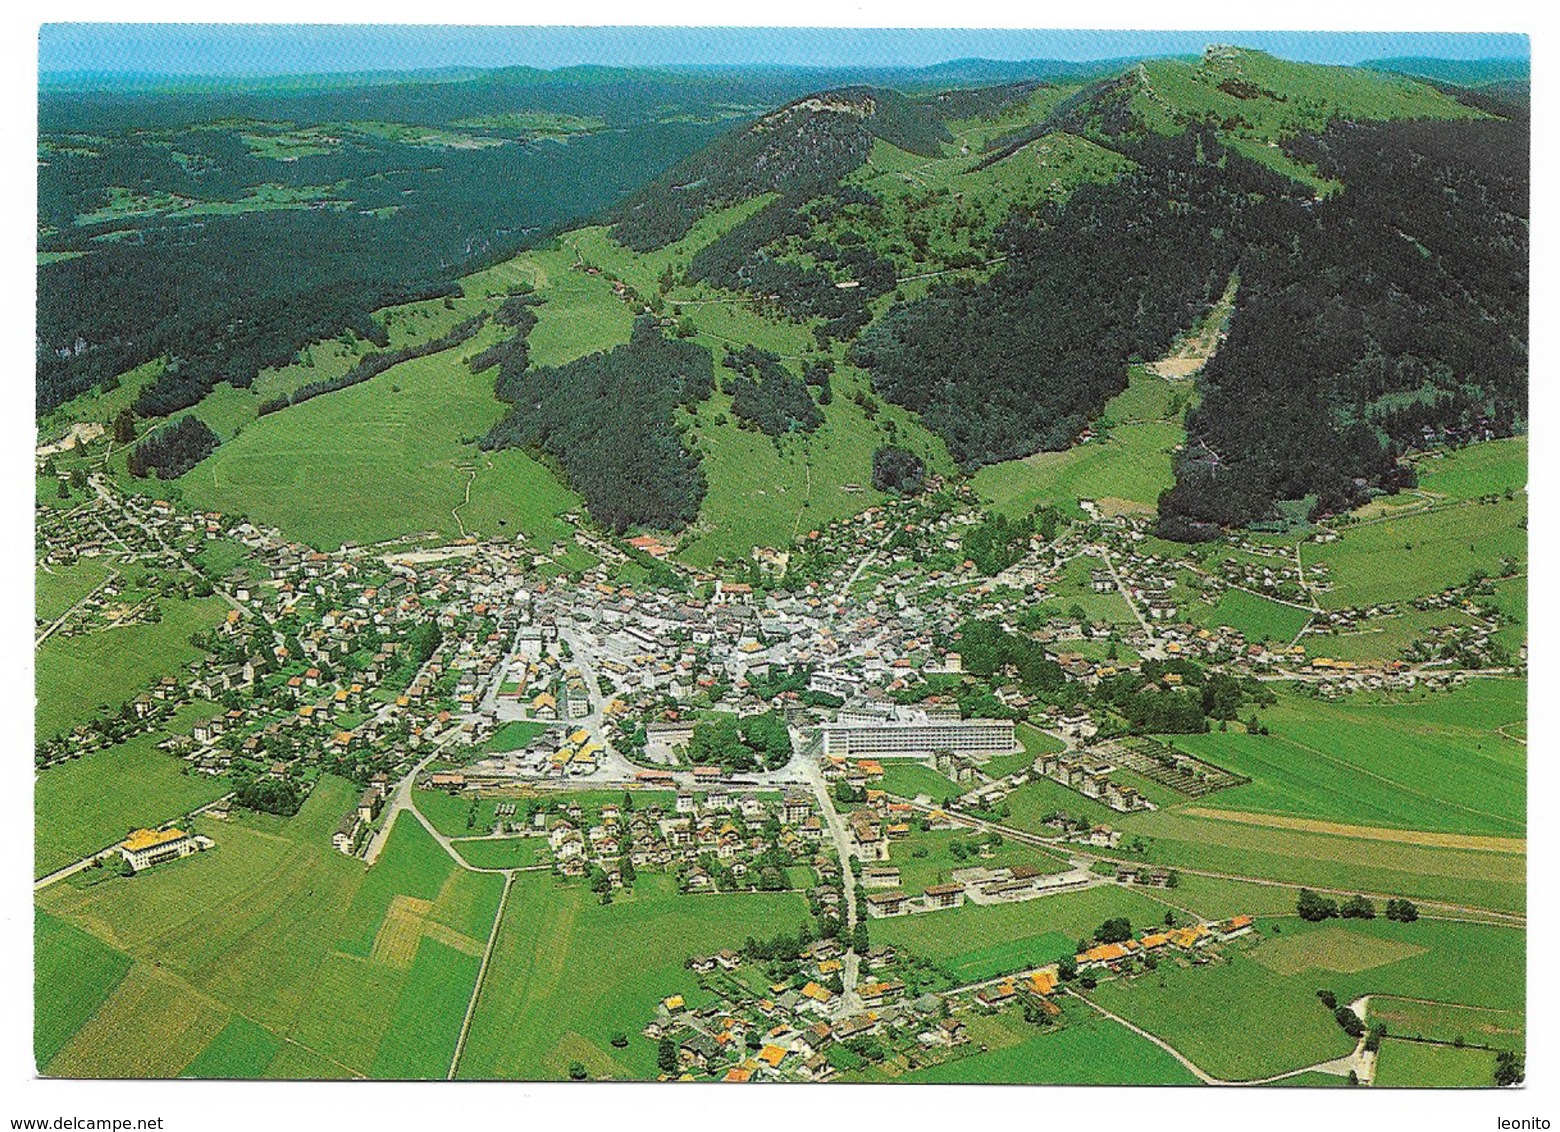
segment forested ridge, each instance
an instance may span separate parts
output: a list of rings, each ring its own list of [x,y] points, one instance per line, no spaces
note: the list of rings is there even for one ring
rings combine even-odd
[[[1337,511],[1363,501],[1367,487],[1395,488],[1405,480],[1394,459],[1408,449],[1510,434],[1527,427],[1527,125],[1521,121],[1480,121],[1454,125],[1410,122],[1337,125],[1320,138],[1296,146],[1349,188],[1304,212],[1288,240],[1252,245],[1242,256],[1240,293],[1228,340],[1202,375],[1203,399],[1188,419],[1189,441],[1177,464],[1177,486],[1160,501],[1163,531],[1176,537],[1198,537],[1269,516],[1274,500],[1317,496],[1318,511]]]
[[[950,453],[968,468],[1066,446],[1125,384],[1128,359],[1153,357],[1218,298],[1262,216],[1286,208],[1293,188],[1266,169],[1222,153],[1217,141],[1203,132],[1190,132],[1177,139],[1154,138],[1126,150],[1138,168],[1110,185],[1082,187],[1065,204],[1049,206],[1035,218],[1013,218],[998,236],[1004,266],[986,282],[954,282],[935,287],[925,299],[896,306],[860,336],[853,353],[885,398],[913,409],[948,442]]]
[[[948,131],[931,111],[893,91],[866,87],[850,87],[804,97],[725,137],[676,166],[614,211],[616,237],[628,247],[641,251],[663,247],[684,235],[700,217],[715,208],[781,190],[795,203],[832,186],[866,160],[875,139],[881,138],[909,152],[935,157]]]
[[[623,197],[679,157],[696,151],[729,127],[709,113],[714,105],[774,104],[805,90],[806,76],[793,72],[693,76],[596,68],[544,73],[520,68],[456,82],[417,81],[316,91],[46,92],[39,97],[39,244],[36,390],[39,414],[155,357],[171,363],[139,410],[162,416],[193,405],[219,381],[247,388],[260,369],[288,364],[305,345],[349,331],[383,346],[371,312],[396,304],[453,293],[459,275],[503,258]],[[598,123],[569,134],[566,145],[539,135],[551,120]],[[289,200],[288,207],[257,207],[256,193]]]
[[[684,415],[720,384],[736,426],[770,436],[783,459],[809,459],[815,430],[840,420],[829,375],[845,362],[877,491],[915,493],[931,469],[876,418],[882,400],[909,411],[965,472],[1075,445],[1128,383],[1128,366],[1163,356],[1228,293],[1235,295],[1225,339],[1165,422],[1188,429],[1158,509],[1160,535],[1193,540],[1277,516],[1280,501],[1306,500],[1318,516],[1412,483],[1404,454],[1527,429],[1528,126],[1523,94],[1498,87],[1472,91],[1356,69],[1313,67],[1219,46],[1197,60],[1151,60],[1055,85],[1030,78],[977,89],[903,93],[858,83],[793,98],[796,75],[634,79],[634,72],[438,83],[424,106],[400,87],[192,102],[124,99],[146,125],[110,132],[114,111],[87,99],[45,106],[40,183],[40,255],[40,265],[38,387],[41,411],[154,357],[165,361],[132,402],[136,416],[156,420],[193,408],[221,381],[240,388],[346,329],[376,347],[345,372],[260,403],[262,416],[470,340],[487,316],[470,317],[434,339],[390,349],[382,307],[461,293],[460,277],[542,235],[526,218],[592,208],[622,248],[666,256],[650,299],[618,278],[615,300],[671,318],[640,318],[626,346],[535,370],[528,338],[546,298],[521,284],[491,317],[512,333],[464,359],[512,408],[481,443],[525,449],[556,469],[606,527],[680,529],[698,520],[711,446],[684,437]],[[144,443],[136,474],[167,474],[210,451],[187,418]],[[781,356],[700,315],[704,304],[728,304],[803,337]],[[668,248],[714,212],[747,201],[754,205],[688,247]],[[249,108],[201,127],[200,110]],[[258,185],[277,208],[245,211]],[[582,196],[575,182],[609,168]]]

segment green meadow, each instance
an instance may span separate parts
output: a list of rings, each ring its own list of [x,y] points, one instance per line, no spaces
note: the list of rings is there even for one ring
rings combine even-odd
[[[1327,544],[1301,544],[1301,555],[1306,564],[1321,562],[1329,567],[1333,589],[1318,596],[1330,608],[1404,601],[1467,581],[1476,569],[1499,577],[1503,558],[1527,559],[1527,503],[1524,495],[1510,501],[1498,496],[1494,504],[1460,503],[1342,527],[1340,540]]]
[[[1519,912],[1526,907],[1526,855],[1450,848],[1246,824],[1163,811],[1133,815],[1126,831],[1146,844],[1143,855],[1116,850],[1109,856],[1132,863],[1147,862],[1191,870],[1351,892],[1361,892]],[[1287,890],[1292,909],[1295,888]]]
[[[52,622],[85,597],[107,578],[111,567],[99,559],[83,558],[68,567],[56,566],[45,569],[41,567],[35,572],[35,617],[42,622]]]
[[[339,924],[364,874],[362,865],[331,848],[330,833],[355,796],[350,782],[326,776],[294,819],[238,815],[225,822],[201,818],[195,828],[215,840],[215,848],[127,879],[114,877],[86,887],[63,881],[37,893],[38,910],[87,933],[130,958],[131,970],[44,1069],[58,1076],[179,1076],[212,1041],[221,1041],[208,1063],[229,1069],[241,1058],[260,1061],[252,1031],[219,1037],[235,1018],[247,1019],[286,1043],[296,1037],[295,1028],[315,993],[321,965],[334,946]],[[125,1034],[156,1031],[165,1039],[157,1043],[124,1043]],[[337,1063],[331,1072],[350,1076],[353,1070]],[[286,1049],[266,1069],[275,1073]]]
[[[120,703],[146,690],[153,678],[168,674],[203,655],[188,640],[193,633],[212,630],[220,623],[230,607],[219,597],[192,599],[158,598],[161,621],[97,630],[77,636],[53,635],[36,650],[35,687],[38,697],[35,721],[38,734],[47,736],[63,732],[96,716],[101,705],[117,708]]]
[[[1417,1088],[1436,1087],[1459,1088],[1487,1088],[1493,1086],[1496,1057],[1493,1051],[1416,1042],[1389,1037],[1381,1046],[1373,1086],[1388,1088]]]
[[[1095,500],[1107,512],[1153,513],[1161,492],[1173,485],[1172,451],[1186,439],[1182,419],[1185,406],[1181,388],[1134,365],[1129,369],[1127,389],[1107,403],[1097,426],[1097,439],[1059,452],[1042,452],[1017,460],[990,465],[977,471],[972,481],[974,491],[994,509],[1011,516],[1026,515],[1039,505],[1055,505],[1071,510],[1080,499]]]
[[[1235,730],[1162,738],[1170,745],[1253,779],[1252,783],[1224,790],[1198,801],[1199,807],[1259,812],[1391,828],[1521,837],[1525,829],[1526,750],[1523,743],[1496,733],[1499,727],[1526,718],[1526,685],[1520,680],[1480,679],[1446,693],[1361,694],[1333,703],[1286,693],[1260,717],[1271,733],[1262,737]]]
[[[131,959],[88,933],[60,919],[37,910],[34,917],[34,1061],[40,1072],[94,1013],[129,971]]]
[[[187,764],[156,747],[168,734],[187,733],[194,723],[211,715],[214,704],[198,703],[180,708],[167,730],[155,731],[37,772],[34,784],[34,876],[43,876],[121,840],[132,829],[167,822],[221,797],[230,788],[226,778],[186,773]]]
[[[884,764],[884,777],[879,785],[893,795],[910,800],[922,794],[930,797],[934,804],[940,804],[943,799],[961,794],[967,787],[958,784],[930,767],[920,763],[899,760]]]
[[[670,877],[641,875],[632,896],[620,894],[607,906],[582,886],[564,886],[549,875],[522,876],[515,882],[458,1071],[462,1078],[565,1079],[571,1061],[581,1061],[592,1079],[653,1079],[656,1075],[656,1046],[638,1033],[663,997],[696,990],[695,978],[684,966],[688,956],[740,945],[747,935],[766,936],[793,928],[807,916],[804,899],[793,894],[680,897],[672,890]],[[619,1051],[609,1041],[618,1031],[629,1035],[629,1045]]]
[[[497,839],[482,838],[455,841],[455,847],[465,861],[473,867],[481,869],[503,869],[532,867],[541,863],[542,855],[548,844],[544,837],[513,837]]]
[[[464,347],[403,363],[367,381],[257,419],[179,481],[186,500],[199,507],[242,512],[316,546],[332,549],[346,542],[369,544],[420,530],[445,539],[476,533],[493,536],[526,534],[544,545],[568,537],[569,529],[557,516],[582,504],[551,472],[519,451],[481,452],[474,444],[503,413],[504,406],[493,397],[491,376],[472,375],[460,359],[487,342],[486,331]]]
[[[1311,616],[1307,611],[1273,601],[1242,590],[1231,590],[1224,592],[1212,606],[1194,604],[1190,614],[1194,623],[1211,628],[1227,626],[1240,631],[1249,642],[1276,642],[1286,645],[1292,643],[1309,621]]]
[[[1458,499],[1475,499],[1484,495],[1526,491],[1528,463],[1528,437],[1521,436],[1475,444],[1461,449],[1443,450],[1421,456],[1413,461],[1421,490]]]
[[[1089,996],[1103,1007],[1170,1043],[1206,1072],[1229,1080],[1256,1080],[1346,1055],[1356,1043],[1338,1027],[1331,1013],[1316,999],[1314,978],[1308,974],[1282,975],[1261,964],[1253,952],[1229,949],[1225,961],[1197,968],[1162,959],[1156,970],[1130,980],[1114,979],[1102,982]]]
[[[1059,939],[1072,943],[1091,934],[1107,919],[1125,915],[1136,927],[1163,923],[1164,905],[1128,889],[1108,885],[1080,891],[1041,897],[1024,902],[981,907],[968,903],[960,908],[868,922],[872,942],[898,945],[953,971],[962,967],[975,979],[1004,973],[991,968],[1018,955],[1018,967],[1057,959],[1057,953],[1046,954]]]
[[[1196,1078],[1167,1053],[1118,1024],[1102,1017],[1091,1017],[1086,1008],[1069,1004],[1067,1025],[1047,1033],[1008,1014],[977,1028],[986,1053],[971,1045],[968,1054],[934,1066],[912,1070],[893,1079],[905,1083],[954,1084],[1196,1085]]]

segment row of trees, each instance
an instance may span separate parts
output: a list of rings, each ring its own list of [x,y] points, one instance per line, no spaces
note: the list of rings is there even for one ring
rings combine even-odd
[[[1362,895],[1357,894],[1340,903],[1336,900],[1319,894],[1310,889],[1302,888],[1297,899],[1296,910],[1301,919],[1316,923],[1331,918],[1373,919],[1376,915],[1374,902]],[[1410,900],[1393,898],[1387,901],[1385,912],[1387,919],[1402,922],[1412,922],[1418,919],[1418,909]]]

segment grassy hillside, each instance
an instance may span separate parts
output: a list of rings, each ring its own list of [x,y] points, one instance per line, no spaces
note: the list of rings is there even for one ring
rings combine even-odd
[[[503,406],[493,398],[491,376],[472,376],[461,359],[491,340],[487,331],[467,346],[399,365],[364,383],[322,396],[255,421],[180,480],[184,497],[197,506],[243,513],[318,547],[333,548],[344,542],[371,543],[421,531],[449,539],[473,533],[527,535],[544,547],[569,534],[557,514],[580,508],[579,500],[546,469],[520,452],[479,453],[474,442],[502,415]]]

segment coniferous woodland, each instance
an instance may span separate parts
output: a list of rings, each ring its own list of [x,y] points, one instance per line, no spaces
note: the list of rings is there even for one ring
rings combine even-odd
[[[944,437],[953,456],[968,468],[1068,446],[1108,399],[1125,388],[1127,361],[1157,355],[1219,297],[1259,214],[1277,214],[1295,188],[1268,170],[1222,153],[1212,136],[1192,131],[1177,139],[1152,139],[1127,152],[1139,167],[1114,184],[1081,187],[1064,206],[1049,206],[1034,219],[1014,218],[999,235],[999,250],[1008,260],[989,281],[945,283],[920,301],[897,306],[863,333],[854,348],[855,361],[872,372],[875,388],[888,399],[920,413],[927,424]]]
[[[882,446],[873,453],[872,484],[877,490],[902,495],[913,495],[919,491],[925,479],[925,463],[919,456],[905,449],[895,446]]]
[[[213,452],[220,442],[215,433],[198,417],[187,415],[147,436],[129,453],[128,468],[132,475],[141,478],[152,475],[164,480],[177,478]]]
[[[730,129],[707,114],[712,103],[775,104],[802,92],[810,80],[795,73],[713,75],[698,84],[670,72],[544,72],[518,68],[459,81],[346,87],[332,90],[147,93],[46,92],[40,96],[39,248],[90,246],[90,254],[40,263],[37,316],[37,406],[40,414],[147,361],[166,356],[171,363],[136,405],[142,416],[166,415],[191,406],[220,381],[246,389],[262,368],[286,365],[307,345],[348,331],[385,346],[371,312],[390,305],[460,293],[455,279],[623,198],[651,176]],[[574,134],[564,147],[503,121],[514,110],[600,119],[606,128]],[[282,162],[245,141],[245,135],[269,136],[285,127],[316,128],[337,142]],[[351,128],[362,123],[402,123],[499,140],[504,144],[432,146],[389,132]],[[257,185],[318,198],[290,208],[244,209]],[[166,202],[114,214],[112,185]],[[482,124],[466,124],[480,108]]]
[[[803,202],[836,185],[841,178],[864,163],[878,137],[911,153],[935,157],[949,136],[945,125],[899,93],[877,88],[849,87],[807,96],[764,116],[756,124],[730,133],[673,168],[613,213],[615,237],[638,252],[666,246],[687,234],[697,220],[714,209],[776,191]],[[780,224],[779,216],[771,216],[767,223]]]
[[[1344,179],[1347,189],[1303,212],[1288,236],[1248,247],[1242,259],[1240,292],[1228,340],[1202,374],[1203,399],[1188,419],[1189,440],[1177,464],[1177,485],[1160,500],[1162,534],[1179,538],[1211,537],[1223,526],[1267,518],[1274,500],[1317,496],[1316,511],[1337,511],[1363,501],[1366,487],[1394,489],[1412,482],[1394,459],[1410,448],[1510,434],[1525,427],[1527,376],[1527,125],[1521,121],[1479,121],[1455,127],[1415,122],[1339,126],[1297,148],[1326,174]]]
[[[770,436],[778,436],[791,431],[812,431],[822,423],[822,416],[808,391],[807,385],[784,367],[779,357],[771,352],[747,345],[727,356],[722,366],[736,372],[726,383],[727,390],[732,394],[732,414]]]
[[[525,448],[556,462],[572,487],[584,497],[594,519],[618,531],[637,524],[662,529],[679,529],[695,520],[707,487],[701,467],[677,428],[674,409],[703,400],[713,389],[713,362],[708,351],[688,342],[665,338],[648,316],[636,322],[630,342],[607,353],[596,353],[559,367],[525,371],[505,368],[498,381],[498,395],[514,406],[481,442],[484,449]]]

